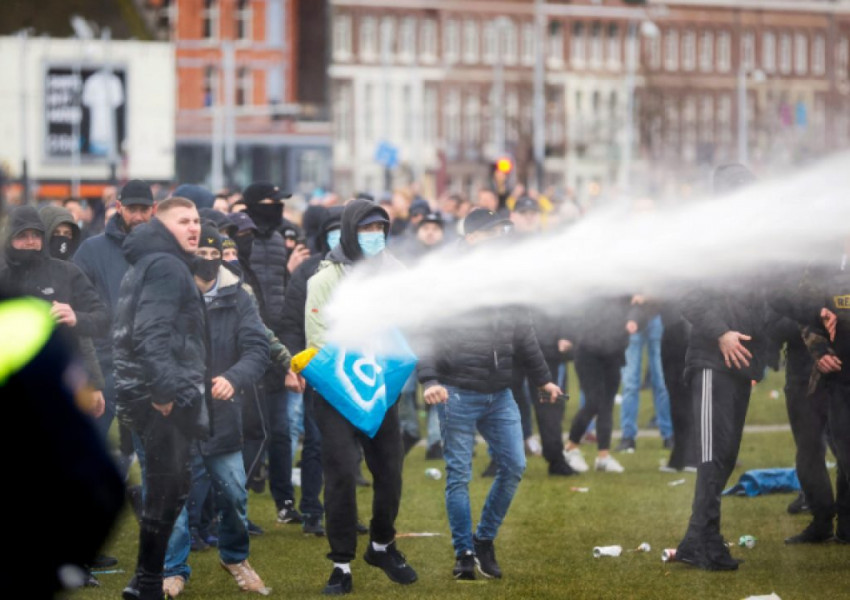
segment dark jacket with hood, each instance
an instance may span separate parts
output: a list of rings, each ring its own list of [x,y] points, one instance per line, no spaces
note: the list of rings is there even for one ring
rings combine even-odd
[[[44,244],[52,257],[62,260],[68,260],[72,258],[80,245],[81,241],[81,232],[79,227],[74,221],[73,216],[67,208],[51,205],[46,205],[39,210],[39,214],[46,228]],[[71,239],[64,238],[54,243],[53,236],[56,229],[61,224],[65,224],[70,226],[72,233]]]
[[[254,401],[256,394],[254,387],[265,371],[269,363],[269,343],[255,304],[238,277],[230,270],[222,265],[219,271],[216,293],[207,304],[206,310],[210,334],[210,372],[213,377],[222,376],[230,382],[236,392],[231,401],[214,400],[213,427],[214,435],[199,446],[203,455],[215,455],[240,451],[243,443],[242,411],[244,402]]]
[[[127,238],[124,245],[125,255],[131,266],[122,282],[114,324],[113,340],[117,415],[122,422],[133,428],[142,428],[153,411],[151,402],[162,405],[175,402],[171,418],[177,419],[181,429],[188,437],[205,437],[210,425],[209,384],[207,368],[207,334],[204,302],[193,278],[191,267],[193,257],[182,249],[176,239],[157,218],[149,223],[137,226]]]
[[[340,226],[343,207],[332,207],[324,213],[325,217],[315,241],[317,252],[298,267],[292,276],[286,289],[284,308],[282,317],[283,327],[283,335],[281,340],[292,355],[296,354],[306,349],[305,326],[304,320],[307,295],[307,282],[316,272],[320,264],[330,250],[327,244],[326,238],[329,231]]]
[[[530,311],[526,307],[514,306],[496,306],[477,309],[430,332],[429,340],[423,344],[419,354],[417,377],[426,389],[437,384],[453,386],[481,393],[494,393],[509,388],[512,384],[514,368],[523,367],[531,385],[539,387],[553,381],[536,336]]]
[[[73,329],[74,335],[92,337],[104,335],[108,330],[109,320],[107,310],[91,283],[79,268],[71,262],[50,258],[44,243],[41,251],[30,254],[11,248],[12,237],[27,229],[44,231],[45,227],[36,209],[30,206],[22,206],[14,209],[10,214],[5,239],[5,264],[0,271],[0,288],[9,293],[38,297],[49,302],[57,302],[69,304],[76,314],[77,324]]]
[[[106,303],[108,309],[107,316],[111,320],[114,316],[118,301],[121,282],[129,267],[122,248],[127,235],[126,227],[121,215],[116,213],[107,223],[103,233],[85,240],[78,249],[73,260],[94,285],[101,299]],[[112,363],[112,338],[111,331],[106,331],[104,335],[94,340],[99,358],[105,366]]]

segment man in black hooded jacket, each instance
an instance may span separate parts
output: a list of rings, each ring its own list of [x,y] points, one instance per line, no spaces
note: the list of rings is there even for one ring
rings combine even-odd
[[[686,357],[686,372],[691,384],[691,392],[701,429],[701,446],[696,485],[689,527],[677,550],[676,559],[706,570],[736,570],[740,562],[732,557],[720,533],[720,508],[721,494],[735,465],[739,449],[753,381],[760,381],[764,374],[767,345],[766,329],[768,321],[766,298],[758,283],[750,279],[746,285],[696,290],[685,296],[682,304],[684,317],[692,326]],[[755,177],[743,165],[724,165],[714,172],[715,193],[727,193],[753,182]]]
[[[260,289],[253,289],[260,301],[261,316],[266,326],[282,339],[284,331],[282,320],[285,290],[288,276],[287,265],[287,252],[283,238],[278,230],[283,220],[283,199],[290,196],[269,182],[254,182],[242,192],[247,214],[256,225],[256,233],[250,250],[249,263]],[[264,379],[265,395],[265,407],[270,428],[270,441],[268,449],[269,473],[269,487],[276,505],[278,523],[301,523],[301,517],[294,505],[294,489],[291,481],[292,473],[292,455],[287,398],[284,386],[284,374],[277,365],[272,364],[267,371]]]
[[[204,438],[209,431],[210,405],[207,360],[207,333],[204,302],[193,278],[194,255],[199,243],[200,222],[197,210],[191,201],[177,197],[165,201],[159,206],[157,218],[134,229],[124,244],[125,255],[131,267],[122,281],[114,328],[114,357],[118,418],[138,435],[142,451],[144,506],[140,524],[138,561],[135,575],[124,591],[125,600],[162,598],[164,558],[171,530],[185,502],[190,486],[190,447],[194,439]]]

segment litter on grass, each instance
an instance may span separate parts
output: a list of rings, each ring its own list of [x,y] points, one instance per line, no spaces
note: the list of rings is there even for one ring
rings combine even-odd
[[[622,552],[622,546],[618,545],[612,545],[608,546],[594,547],[593,552],[594,558],[599,558],[604,556],[615,557],[619,557]]]
[[[417,538],[438,537],[443,535],[440,533],[428,532],[412,532],[406,533],[396,534],[395,538]]]
[[[751,535],[743,535],[739,538],[738,545],[741,547],[745,547],[751,550],[756,544],[757,540],[758,539]]]
[[[668,486],[673,487],[682,485],[686,483],[686,479],[677,479],[679,480],[675,480],[668,483]]]
[[[589,488],[587,487],[576,487],[574,486],[569,489],[574,492],[585,493],[589,492]]]
[[[663,551],[661,557],[662,562],[674,562],[676,554],[676,548],[668,548]]]
[[[759,595],[749,596],[743,600],[782,600],[775,592],[770,593],[772,594],[766,595]]]

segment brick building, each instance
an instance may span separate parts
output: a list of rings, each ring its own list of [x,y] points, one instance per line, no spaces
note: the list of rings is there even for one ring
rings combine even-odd
[[[657,192],[679,184],[704,180],[712,165],[741,156],[763,171],[783,169],[848,145],[848,45],[850,41],[850,4],[845,0],[650,0],[646,3],[611,0],[503,0],[427,1],[331,0],[331,61],[334,175],[338,189],[380,189],[384,179],[383,167],[374,159],[381,141],[398,149],[397,180],[416,179],[469,192],[487,180],[491,162],[505,152],[513,157],[520,176],[532,176],[533,72],[539,51],[544,65],[545,156],[543,181],[582,196],[611,190],[628,180],[633,191]],[[630,90],[634,90],[634,134],[627,136]]]

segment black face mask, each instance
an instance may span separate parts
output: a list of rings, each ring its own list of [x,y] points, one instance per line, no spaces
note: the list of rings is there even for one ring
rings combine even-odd
[[[31,265],[45,257],[44,256],[41,250],[19,249],[9,247],[7,250],[7,256],[11,263],[24,266]]]
[[[54,258],[62,260],[68,260],[72,254],[73,239],[68,237],[58,235],[54,235],[50,240],[49,245],[49,249],[50,255]]]
[[[207,259],[196,257],[193,264],[193,273],[200,279],[206,282],[210,282],[215,280],[222,262],[221,258],[215,259]]]
[[[245,260],[250,259],[251,252],[254,240],[254,234],[252,233],[241,235],[237,235],[234,241],[235,241],[239,257]]]
[[[254,204],[248,208],[249,214],[261,232],[268,234],[281,226],[283,219],[283,203],[273,203],[271,204]]]

